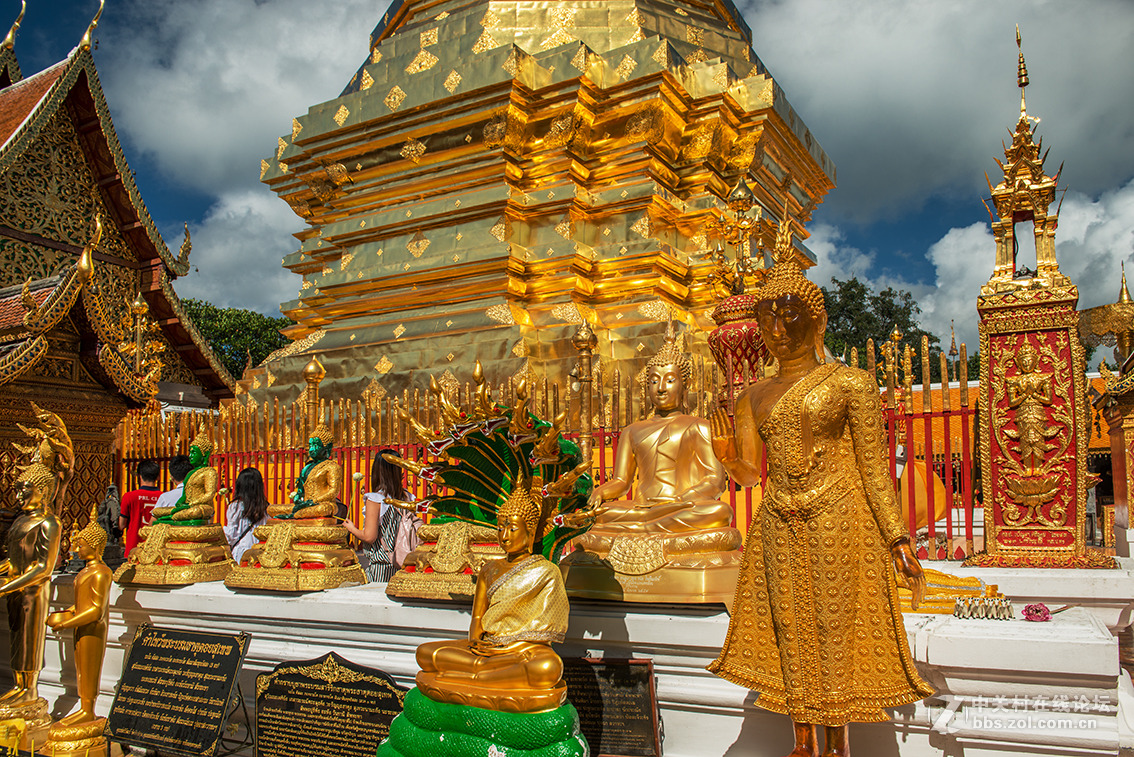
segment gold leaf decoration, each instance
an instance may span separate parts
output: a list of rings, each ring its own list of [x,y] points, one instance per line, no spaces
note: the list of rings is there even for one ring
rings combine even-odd
[[[402,157],[411,161],[416,164],[419,162],[421,157],[426,153],[427,149],[425,144],[411,136],[403,145],[400,151]]]
[[[704,30],[700,28],[688,25],[686,27],[686,41],[699,47],[703,46],[703,40]]]
[[[488,318],[498,323],[505,325],[515,325],[515,320],[510,307],[506,304],[497,304],[486,309],[485,314]]]
[[[502,215],[492,227],[491,226],[490,232],[497,240],[502,242],[506,239],[508,230],[507,225],[507,219]]]
[[[383,56],[382,52],[376,47],[372,50],[371,57],[371,63],[376,64],[380,62]]]
[[[499,27],[501,24],[501,19],[494,11],[488,10],[484,15],[480,21],[480,25],[486,29]]]
[[[277,155],[277,159],[282,157],[283,153],[287,147],[287,142],[281,136],[278,140]]]
[[[521,339],[513,348],[511,351],[514,356],[522,358],[528,356],[529,352],[526,343]]]
[[[406,248],[414,258],[420,258],[425,251],[430,246],[430,242],[421,231],[418,231],[411,240],[406,244]]]
[[[583,322],[583,317],[577,305],[573,303],[565,303],[554,307],[551,312],[552,317],[558,322],[569,324],[579,324]]]
[[[557,29],[548,37],[541,41],[540,50],[546,50],[575,42],[577,38],[565,29]]]
[[[459,381],[451,371],[447,369],[442,375],[438,382],[445,394],[450,397],[454,397],[460,389]]]
[[[713,81],[717,86],[719,88],[723,90],[728,88],[730,83],[730,78],[728,72],[727,65],[721,64],[717,69],[713,76]]]
[[[644,40],[646,38],[642,30],[638,27],[632,34],[627,41],[628,44]]]
[[[632,12],[625,17],[625,22],[632,25],[640,26],[644,23],[642,15],[636,7]]]
[[[670,63],[669,44],[664,41],[662,43],[651,57],[658,65],[664,68],[670,68]]]
[[[578,122],[573,110],[571,110],[556,118],[552,122],[545,140],[548,145],[557,147],[566,144],[571,138],[575,132]]]
[[[615,70],[616,75],[621,79],[627,79],[636,67],[637,63],[630,55],[625,55]]]
[[[519,70],[520,54],[519,49],[514,46],[502,66],[502,68],[512,76],[517,76]]]
[[[401,337],[405,333],[406,329],[403,324],[400,324],[394,328],[393,332],[396,339]]]
[[[636,222],[631,226],[631,230],[643,237],[649,237],[651,230],[651,223],[648,214],[645,214]]]
[[[772,107],[774,103],[775,88],[774,81],[768,77],[764,85],[756,96],[757,101],[766,107]]]
[[[695,50],[686,57],[686,61],[691,64],[696,63],[701,63],[706,61],[708,57],[704,50],[699,48],[700,49]]]
[[[585,45],[580,45],[579,49],[570,62],[572,66],[581,72],[585,71],[587,64],[587,50]]]
[[[291,133],[293,142],[296,139],[302,130],[302,125],[297,118],[293,118],[292,123],[292,129]]]
[[[353,252],[344,252],[340,260],[340,271],[344,271],[353,259],[354,255]]]
[[[639,304],[637,308],[640,314],[644,317],[648,319],[660,322],[668,321],[673,315],[671,307],[666,303],[659,299]]]
[[[437,44],[438,40],[438,28],[431,28],[433,29],[426,30],[420,33],[420,47],[423,48]]]
[[[387,392],[384,387],[379,384],[376,379],[372,379],[363,392],[363,399],[372,402],[379,402],[387,396]],[[387,371],[379,371],[384,374]]]
[[[565,216],[563,220],[555,226],[555,231],[565,239],[571,240],[573,233],[573,226],[570,218]]]
[[[344,105],[340,105],[333,117],[333,120],[341,127],[350,115],[350,111]]]
[[[438,58],[427,50],[421,49],[417,54],[413,60],[406,66],[405,71],[411,75],[423,72],[433,67],[438,62]]]
[[[475,55],[494,48],[498,46],[497,44],[489,32],[486,29],[480,36],[474,44],[472,51]]]
[[[261,160],[260,178],[262,179],[270,167],[270,163],[266,160]]]
[[[452,69],[442,84],[449,93],[453,93],[460,83],[462,79],[461,75]]]
[[[384,99],[384,103],[390,111],[396,111],[407,97],[406,93],[396,84],[390,91]]]
[[[368,71],[364,70],[361,79],[360,84],[361,90],[368,90],[373,86],[374,82],[373,78]]]
[[[447,11],[443,11],[434,17],[434,20],[441,21],[448,17],[451,14]]]
[[[375,365],[374,369],[380,374],[386,375],[394,366],[394,364],[387,356],[383,355]],[[395,336],[400,336],[400,334],[395,328]]]

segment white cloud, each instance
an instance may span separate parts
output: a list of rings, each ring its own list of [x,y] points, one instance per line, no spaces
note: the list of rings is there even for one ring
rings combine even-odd
[[[132,146],[151,158],[168,179],[212,196],[239,187],[248,188],[258,185],[259,161],[272,153],[278,137],[290,133],[291,119],[312,106],[337,96],[368,52],[368,32],[381,19],[381,7],[368,0],[344,0],[314,4],[306,0],[275,0],[271,2],[133,0],[117,14],[129,24],[100,28],[99,67],[118,129]]]
[[[281,266],[281,258],[295,250],[296,242],[290,233],[303,226],[288,206],[265,189],[234,191],[225,195],[211,208],[199,224],[190,224],[193,247],[190,260],[194,268],[187,276],[177,280],[174,287],[180,296],[203,299],[221,307],[237,307],[277,315],[280,302],[294,298],[300,278]],[[166,239],[176,238],[168,234]]]
[[[1014,24],[1020,23],[1031,81],[1028,91],[1029,112],[1045,119],[1039,130],[1052,150],[1052,162],[1066,161],[1063,184],[1094,195],[1134,177],[1134,153],[1128,149],[1134,134],[1134,79],[1127,70],[1134,39],[1134,4],[1109,0],[955,0],[949,2],[790,0],[753,0],[740,4],[754,33],[754,48],[838,168],[838,189],[828,197],[825,217],[865,223],[915,212],[934,196],[977,197],[986,190],[983,173],[993,174],[1001,140],[1018,115]]]

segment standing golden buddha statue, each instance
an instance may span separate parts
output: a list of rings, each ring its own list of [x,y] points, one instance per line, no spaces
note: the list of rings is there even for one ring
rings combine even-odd
[[[38,695],[38,680],[42,668],[52,574],[58,561],[61,537],[60,525],[51,505],[56,493],[57,476],[41,462],[34,462],[24,469],[17,482],[18,498],[23,513],[9,527],[7,538],[7,559],[0,563],[0,595],[6,595],[12,671],[15,685],[0,697],[0,720],[23,719],[27,728],[21,748],[27,748],[27,741],[42,741],[50,721],[46,700]]]
[[[718,499],[726,486],[725,471],[713,452],[709,422],[683,413],[686,389],[691,376],[691,363],[677,346],[672,322],[668,323],[664,347],[648,363],[645,374],[647,392],[655,412],[650,417],[630,424],[621,432],[611,478],[594,489],[589,501],[597,514],[596,526],[575,541],[576,550],[562,561],[569,593],[574,596],[644,602],[729,602],[732,598],[740,557],[741,533],[732,526],[732,507]],[[634,485],[633,498],[621,500]]]
[[[234,566],[222,525],[215,523],[215,501],[218,491],[218,470],[209,464],[213,443],[202,426],[191,443],[189,453],[190,472],[185,477],[181,498],[171,507],[155,508],[151,525],[142,527],[139,533],[141,541],[114,575],[116,582],[126,584],[159,585],[184,585],[202,582],[223,580]]]
[[[350,535],[336,517],[343,480],[342,467],[332,458],[334,437],[325,423],[318,423],[308,440],[308,458],[296,481],[290,504],[272,504],[266,510],[270,518],[267,524],[255,527],[253,532],[260,541],[243,553],[240,562],[224,581],[228,587],[281,591],[313,591],[367,583],[366,576],[349,544]]]
[[[43,747],[43,753],[52,757],[107,757],[108,746],[103,734],[107,718],[97,716],[94,709],[98,694],[107,637],[109,596],[112,582],[111,569],[101,560],[107,541],[107,532],[97,523],[97,507],[92,511],[90,521],[84,529],[74,532],[71,541],[73,550],[86,564],[74,579],[74,605],[69,609],[49,615],[46,623],[55,632],[73,628],[74,662],[80,704],[79,708],[50,727],[48,741]]]
[[[778,238],[774,265],[756,296],[758,322],[765,345],[778,363],[778,373],[752,386],[736,402],[735,427],[723,408],[712,417],[713,449],[732,477],[742,485],[759,484],[762,448],[767,450],[768,483],[746,544],[729,630],[720,656],[708,669],[726,679],[759,692],[758,706],[790,715],[795,727],[794,757],[814,757],[819,754],[815,728],[821,724],[826,729],[826,757],[848,756],[847,722],[886,721],[883,709],[911,703],[934,693],[914,669],[901,616],[895,573],[912,589],[915,608],[923,596],[925,580],[900,517],[887,466],[878,390],[871,376],[862,371],[822,360],[826,317],[822,291],[805,277],[792,255],[790,235]]]

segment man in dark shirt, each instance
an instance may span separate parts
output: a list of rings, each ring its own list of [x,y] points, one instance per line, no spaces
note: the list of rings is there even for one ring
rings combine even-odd
[[[139,489],[126,493],[122,500],[119,527],[123,530],[125,554],[128,555],[139,542],[139,528],[149,524],[152,511],[158,498],[161,493],[157,485],[160,469],[156,461],[144,460],[137,465],[137,474],[141,484]]]

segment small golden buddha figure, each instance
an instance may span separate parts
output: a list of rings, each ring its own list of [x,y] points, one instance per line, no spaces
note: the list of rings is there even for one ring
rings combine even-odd
[[[0,562],[0,595],[6,595],[10,641],[11,664],[15,686],[0,697],[0,720],[21,718],[27,721],[28,737],[33,738],[50,723],[46,701],[38,696],[38,679],[42,668],[52,574],[57,564],[61,539],[59,522],[50,507],[56,492],[57,477],[43,463],[35,462],[24,469],[18,480],[18,499],[23,512],[10,526],[7,536],[8,559]]]
[[[521,487],[500,508],[497,514],[497,537],[506,557],[486,562],[478,574],[473,602],[472,618],[467,641],[439,641],[422,644],[417,651],[417,687],[432,700],[514,712],[538,712],[556,709],[566,701],[566,687],[562,679],[563,662],[549,644],[562,641],[567,628],[569,607],[561,573],[556,565],[532,550],[540,517],[540,506],[526,487]]]
[[[96,716],[95,709],[107,637],[109,595],[112,582],[111,569],[101,560],[107,541],[107,535],[92,513],[90,524],[72,535],[72,549],[86,564],[74,579],[74,605],[69,609],[48,615],[47,625],[55,632],[73,628],[75,669],[80,703],[79,708],[51,726],[48,741],[43,747],[44,753],[56,757],[83,757],[88,754],[92,757],[106,757],[108,744],[102,734],[106,724],[106,718]]]
[[[230,550],[221,525],[214,522],[216,497],[218,492],[218,470],[209,465],[213,444],[203,426],[191,442],[189,453],[190,470],[185,476],[181,498],[171,507],[154,508],[152,523],[139,530],[141,541],[114,575],[115,581],[125,584],[161,585],[185,585],[194,583],[223,580],[233,566]]]
[[[691,376],[691,361],[677,348],[672,321],[667,328],[665,345],[648,363],[644,380],[655,414],[623,428],[618,444],[612,478],[592,491],[589,503],[598,515],[594,528],[575,541],[579,550],[564,560],[571,595],[634,601],[724,602],[731,600],[742,537],[732,525],[732,507],[718,499],[727,484],[724,469],[713,453],[709,422],[683,413],[686,386]],[[605,577],[594,569],[601,562],[606,569]],[[622,499],[634,485],[633,498]],[[610,582],[611,569],[616,583]]]
[[[268,505],[269,522],[253,530],[259,542],[245,551],[239,564],[225,580],[229,587],[287,591],[310,591],[367,583],[366,577],[349,542],[350,534],[335,516],[343,480],[342,468],[332,457],[334,436],[325,423],[318,423],[308,440],[308,458],[296,481],[291,504]]]
[[[755,384],[737,400],[734,422],[722,408],[712,418],[714,450],[732,477],[744,486],[759,483],[762,447],[767,450],[767,485],[748,536],[728,634],[719,658],[708,668],[723,678],[759,692],[757,705],[792,717],[796,746],[789,757],[817,757],[816,725],[826,728],[825,757],[847,757],[847,722],[886,721],[884,709],[909,704],[933,693],[914,668],[903,624],[897,586],[898,577],[910,590],[915,608],[924,596],[925,580],[899,513],[887,465],[877,385],[866,372],[822,360],[826,315],[822,291],[804,277],[791,252],[790,237],[777,239],[776,263],[757,295],[757,318],[765,345],[778,363],[778,373]]]

